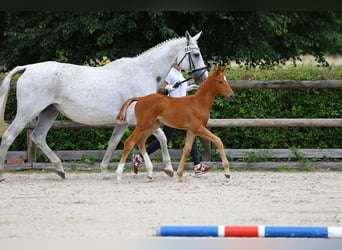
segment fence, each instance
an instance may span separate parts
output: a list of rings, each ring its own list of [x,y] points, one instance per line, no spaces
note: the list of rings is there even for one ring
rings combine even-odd
[[[342,127],[342,119],[337,118],[333,119],[285,119],[209,119],[207,127],[211,128],[218,127],[224,128],[225,127]],[[229,82],[233,89],[251,88],[274,89],[292,89],[315,88],[319,88],[342,89],[342,80],[328,80],[306,81],[255,81],[233,80]],[[36,160],[36,147],[29,137],[35,125],[35,121],[33,121],[27,125],[27,133],[28,147],[27,152],[8,152],[7,158],[21,158],[30,164],[31,168]],[[90,126],[69,121],[56,121],[52,127],[54,129],[64,129],[107,128],[112,128],[114,125]],[[61,151],[56,153],[61,157],[62,160],[76,160],[85,155],[95,156],[94,155],[100,156],[103,155],[103,151],[64,151],[64,153]],[[331,150],[326,150],[324,156],[325,158],[342,159],[342,149],[333,149]],[[210,161],[211,149],[209,142],[205,142],[204,147],[203,158],[208,161]],[[327,164],[327,168],[334,168],[337,166],[340,170],[342,166],[340,162],[336,162],[331,164]],[[319,150],[308,149],[314,155],[320,155]],[[273,155],[274,158],[282,158],[270,150],[268,155]],[[248,150],[239,150],[242,152],[248,152]],[[178,156],[180,152],[176,150],[173,152],[178,152]],[[13,168],[17,168],[14,163]],[[40,168],[41,164],[38,164],[38,168]],[[331,154],[328,152],[334,152]]]

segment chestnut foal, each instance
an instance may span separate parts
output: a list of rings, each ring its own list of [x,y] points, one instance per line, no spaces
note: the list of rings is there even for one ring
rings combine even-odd
[[[133,132],[125,142],[122,156],[116,172],[118,182],[120,182],[126,158],[136,143],[145,161],[146,167],[148,171],[148,178],[152,178],[153,165],[146,151],[145,144],[148,137],[158,128],[163,124],[179,129],[187,130],[185,145],[183,149],[183,153],[177,171],[180,181],[184,181],[183,173],[184,165],[191,149],[195,136],[199,136],[210,141],[216,145],[219,150],[225,172],[225,177],[230,178],[229,162],[226,157],[221,139],[209,131],[206,127],[210,114],[210,110],[213,104],[216,94],[219,94],[230,99],[233,97],[233,92],[224,74],[225,66],[219,68],[210,74],[206,80],[201,85],[195,94],[183,97],[175,98],[159,94],[152,94],[142,97],[134,97],[126,100],[122,106],[117,118],[118,122],[125,122],[127,109],[131,103],[137,101],[135,106],[136,126]],[[173,172],[168,174],[172,176]]]

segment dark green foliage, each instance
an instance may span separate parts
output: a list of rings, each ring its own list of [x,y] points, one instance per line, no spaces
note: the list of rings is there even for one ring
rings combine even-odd
[[[233,60],[250,66],[263,65],[271,65],[284,62],[289,59],[297,60],[298,56],[306,54],[314,55],[319,63],[326,64],[324,54],[341,54],[341,12],[292,12],[280,11],[205,12],[189,11],[185,12],[169,11],[104,11],[70,12],[40,11],[38,12],[0,12],[0,65],[4,65],[9,69],[17,65],[49,60],[54,60],[80,64],[95,58],[106,56],[113,60],[125,56],[133,56],[167,39],[177,36],[183,36],[187,29],[193,34],[203,30],[203,35],[199,42],[204,57],[207,61],[226,62]]]
[[[341,12],[273,12],[269,11],[247,12],[203,12],[189,11],[185,12],[133,11],[128,12],[110,11],[66,12],[0,12],[0,71],[4,68],[10,69],[17,65],[49,60],[53,60],[79,64],[83,64],[106,56],[112,60],[117,58],[136,55],[169,38],[183,36],[187,29],[193,34],[203,30],[199,43],[204,58],[210,65],[223,64],[234,60],[250,69],[234,68],[227,71],[228,79],[259,80],[297,80],[342,79],[342,72],[341,68],[313,67],[302,68],[290,67],[284,70],[275,70],[276,66],[290,59],[297,63],[301,55],[308,54],[313,55],[321,66],[327,66],[324,55],[342,53]],[[211,118],[342,118],[341,90],[236,90],[235,100],[229,103],[221,98],[217,98],[211,113]],[[226,148],[285,148],[289,147],[326,148],[342,147],[342,135],[341,128],[225,128],[214,128],[214,132],[221,137]],[[70,130],[51,130],[46,138],[52,149],[105,149],[112,129],[94,129]],[[12,90],[6,109],[6,120],[13,119],[16,107],[15,92]],[[26,150],[26,135],[23,131],[10,150]],[[183,134],[178,133],[169,145],[174,148],[182,148],[184,140]],[[122,141],[130,134],[129,129]],[[259,70],[253,70],[254,66],[259,66]]]
[[[155,44],[173,36],[174,32],[164,27],[164,21],[162,13],[148,12],[111,12],[99,11],[97,12],[16,12],[6,13],[6,24],[3,35],[2,50],[0,54],[1,62],[10,67],[20,64],[24,64],[48,60],[54,60],[82,64],[91,59],[106,56],[113,59],[125,56],[133,56],[151,47],[151,44]]]
[[[300,89],[294,90],[236,89],[234,100],[229,102],[225,99],[219,96],[215,100],[211,113],[211,118],[338,118],[342,118],[342,89]],[[213,132],[221,138],[226,148],[340,148],[342,144],[342,128],[212,128]],[[313,66],[309,67],[290,67],[286,69],[256,70],[232,69],[225,71],[229,79],[269,80],[280,79],[296,80],[321,79],[342,79],[342,68],[338,67],[332,68],[320,68]],[[50,130],[47,139],[48,144],[55,150],[90,150],[105,149],[111,134],[112,129],[65,129],[63,130]],[[14,119],[16,102],[15,92],[11,91],[6,110],[6,120]],[[26,150],[26,133],[22,132],[16,140],[10,150]],[[176,133],[169,145],[172,148],[182,148],[184,144],[184,133]],[[128,129],[118,148],[122,148],[123,142],[133,129]],[[63,116],[59,116],[58,120],[64,120]]]

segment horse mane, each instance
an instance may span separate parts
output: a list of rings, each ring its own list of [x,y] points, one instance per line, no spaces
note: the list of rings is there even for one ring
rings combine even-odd
[[[159,48],[164,45],[170,42],[172,42],[178,40],[185,39],[185,37],[174,37],[176,38],[171,38],[162,42],[147,50],[136,55],[135,57],[137,57],[147,54],[156,49]]]

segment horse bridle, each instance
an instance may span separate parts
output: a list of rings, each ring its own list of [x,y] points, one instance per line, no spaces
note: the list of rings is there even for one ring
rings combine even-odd
[[[198,71],[203,70],[199,77],[201,77],[205,72],[207,68],[207,66],[202,67],[197,69],[195,67],[194,61],[192,59],[191,54],[192,50],[199,50],[198,48],[194,48],[190,47],[189,42],[188,40],[187,43],[187,44],[184,50],[185,50],[185,54],[182,59],[181,59],[177,65],[180,66],[180,65],[184,60],[186,56],[188,56],[190,68],[190,71],[188,72],[187,73],[192,76],[190,77],[182,82],[182,83],[185,82],[193,77],[194,79],[193,74]]]
[[[187,45],[185,48],[185,54],[182,59],[181,59],[177,65],[180,66],[180,65],[186,57],[187,55],[188,57],[190,67],[190,71],[188,72],[187,73],[191,76],[182,81],[180,81],[176,83],[172,86],[174,90],[180,86],[185,82],[195,77],[193,76],[194,72],[195,72],[203,70],[203,72],[198,76],[200,77],[206,72],[207,68],[207,66],[202,67],[197,69],[196,70],[195,65],[191,56],[191,52],[194,50],[200,50],[197,48],[190,47],[189,42],[190,41],[187,41]],[[168,95],[169,93],[170,92],[166,89],[162,89],[160,93],[164,95]]]

